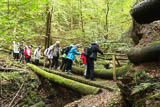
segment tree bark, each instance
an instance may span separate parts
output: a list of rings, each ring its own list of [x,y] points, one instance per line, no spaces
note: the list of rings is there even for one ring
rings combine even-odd
[[[156,11],[160,9],[160,1],[158,0],[146,0],[144,1],[143,1],[134,6],[131,11],[131,14],[135,21],[140,24],[145,24],[150,23],[156,20],[160,20],[160,15],[158,11]]]
[[[53,8],[53,4],[50,11],[48,8],[46,9],[47,13],[47,18],[46,27],[46,31],[45,44],[45,48],[48,48],[50,45],[50,40],[51,28],[52,16]],[[48,10],[47,11],[47,9],[48,9]]]
[[[141,63],[155,61],[159,61],[160,56],[159,58],[160,52],[160,44],[156,44],[156,45],[149,46],[142,48],[135,48],[131,50],[128,54],[128,58],[132,63],[136,64],[140,64]]]
[[[108,27],[108,21],[109,9],[109,0],[106,0],[106,15],[104,16],[106,16],[105,20],[106,18],[105,29],[107,33],[105,36],[105,39],[109,38],[108,37],[108,30],[109,32]]]
[[[85,33],[84,26],[83,16],[82,7],[82,0],[80,0],[80,14],[81,26],[82,32]]]
[[[56,83],[65,87],[73,90],[82,94],[96,94],[100,92],[100,89],[92,86],[88,85],[75,81],[68,79],[65,78],[51,73],[49,73],[39,68],[32,64],[27,64],[28,66],[29,67],[35,72],[45,78]]]

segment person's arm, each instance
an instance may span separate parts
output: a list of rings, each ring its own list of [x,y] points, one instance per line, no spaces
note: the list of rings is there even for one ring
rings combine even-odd
[[[73,52],[78,55],[80,55],[80,52],[77,52],[76,48],[75,50],[74,48]]]
[[[103,54],[103,53],[97,46],[97,52],[101,54],[102,56]]]
[[[37,50],[37,48],[34,52],[34,56],[36,56]]]

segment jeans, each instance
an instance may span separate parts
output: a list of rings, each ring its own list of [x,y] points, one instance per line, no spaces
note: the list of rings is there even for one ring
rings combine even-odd
[[[26,60],[26,63],[30,63],[31,56],[30,58],[30,56],[24,60]]]
[[[94,59],[87,58],[87,69],[86,78],[89,79],[93,80],[94,78]]]
[[[18,60],[19,58],[19,53],[14,53],[14,60]]]
[[[72,60],[68,59],[66,59],[66,72],[71,72],[72,68],[72,62],[73,64]]]
[[[87,64],[85,64],[85,69],[84,74],[86,77],[87,73]]]
[[[64,68],[65,70],[66,62],[66,58],[62,58],[62,63],[60,67],[60,71],[61,70]]]
[[[39,59],[35,59],[35,65],[39,65]]]
[[[50,67],[54,67],[55,65],[55,71],[58,67],[58,58],[60,57],[53,57],[52,62],[52,66]]]

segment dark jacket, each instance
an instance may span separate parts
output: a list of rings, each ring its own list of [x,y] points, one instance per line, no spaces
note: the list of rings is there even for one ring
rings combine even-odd
[[[101,54],[102,56],[103,54],[103,53],[99,48],[99,47],[96,43],[92,43],[91,45],[92,49],[92,52],[90,56],[88,57],[95,60],[97,60],[97,52]]]

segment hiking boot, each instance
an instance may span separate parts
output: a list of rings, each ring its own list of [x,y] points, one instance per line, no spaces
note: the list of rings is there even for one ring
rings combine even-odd
[[[96,79],[89,79],[92,81],[96,81]]]
[[[70,72],[67,73],[70,75],[72,75],[72,73]]]

